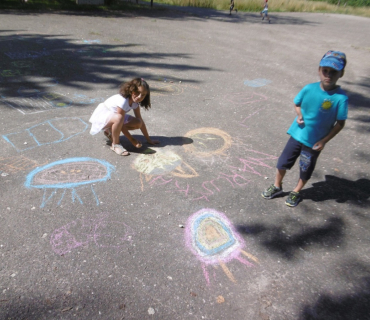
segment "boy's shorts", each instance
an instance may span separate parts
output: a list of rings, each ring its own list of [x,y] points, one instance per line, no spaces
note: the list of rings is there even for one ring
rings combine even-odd
[[[293,166],[300,155],[299,165],[300,169],[300,179],[305,180],[309,180],[314,170],[316,163],[321,151],[316,151],[311,148],[306,146],[294,139],[295,138],[290,137],[281,155],[278,160],[277,169],[284,170],[290,170]]]
[[[261,14],[269,15],[268,14],[268,9],[263,9],[261,12]]]

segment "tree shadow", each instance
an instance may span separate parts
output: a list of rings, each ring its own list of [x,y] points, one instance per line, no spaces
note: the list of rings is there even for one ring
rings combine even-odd
[[[287,235],[280,226],[266,226],[263,224],[247,225],[237,225],[236,229],[239,233],[256,236],[259,238],[259,242],[267,249],[271,252],[276,253],[288,260],[293,260],[297,259],[297,251],[308,246],[318,245],[328,247],[334,247],[340,245],[344,237],[343,229],[344,223],[341,218],[331,217],[324,225],[311,227],[310,225],[303,228],[304,230],[295,234]]]
[[[350,202],[355,205],[368,206],[370,205],[369,201],[367,201],[370,195],[370,180],[362,178],[355,181],[351,181],[343,178],[339,178],[335,176],[330,175],[326,175],[324,181],[313,183],[313,187],[305,189],[301,191],[302,197],[305,199],[309,199],[316,202],[320,202],[328,200],[334,200],[338,203]]]
[[[365,278],[361,279],[361,287],[355,294],[338,295],[338,296],[326,294],[320,294],[320,296],[314,304],[305,306],[299,320],[352,320],[359,319],[363,320],[370,319],[370,276]]]
[[[137,43],[125,43],[120,39],[108,39],[108,43],[102,43],[98,35],[92,34],[91,39],[83,40],[74,38],[69,35],[51,35],[20,33],[13,35],[3,35],[0,39],[0,54],[2,58],[0,62],[0,106],[4,108],[14,108],[26,113],[30,113],[43,105],[51,105],[56,108],[73,105],[83,107],[92,103],[96,104],[107,97],[92,96],[84,97],[79,96],[80,90],[94,92],[94,86],[104,84],[118,91],[120,83],[136,77],[142,77],[148,80],[153,95],[169,94],[169,90],[182,90],[187,86],[198,83],[198,81],[189,79],[181,85],[173,83],[169,89],[169,84],[163,85],[163,80],[158,78],[158,74],[153,74],[153,70],[162,70],[163,76],[170,78],[179,71],[200,70],[212,71],[213,69],[207,67],[190,65],[187,61],[191,60],[193,56],[181,53],[147,52],[145,45]],[[181,58],[185,63],[166,63],[173,58]],[[173,80],[177,80],[174,75]]]

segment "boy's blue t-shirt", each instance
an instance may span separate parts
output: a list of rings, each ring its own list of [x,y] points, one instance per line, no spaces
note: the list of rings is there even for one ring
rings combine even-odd
[[[297,116],[287,132],[287,133],[291,135],[294,139],[307,146],[312,148],[315,144],[329,134],[337,120],[346,120],[348,112],[348,98],[345,92],[339,87],[331,91],[324,91],[320,86],[320,82],[316,82],[305,86],[297,95],[294,100],[295,105],[300,106],[304,122],[304,124],[300,125],[296,122]]]

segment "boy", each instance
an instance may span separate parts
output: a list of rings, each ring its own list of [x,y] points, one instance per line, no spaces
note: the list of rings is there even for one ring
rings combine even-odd
[[[271,186],[262,193],[262,197],[266,199],[271,199],[283,192],[282,186],[282,182],[286,172],[292,167],[299,156],[300,177],[298,183],[286,200],[285,204],[291,207],[295,207],[301,200],[300,192],[310,178],[315,167],[317,159],[324,148],[326,143],[342,130],[344,126],[348,111],[348,98],[345,92],[335,83],[344,75],[344,71],[346,64],[346,57],[344,53],[337,51],[328,51],[321,60],[319,66],[319,71],[320,82],[310,84],[304,87],[294,99],[295,109],[297,116],[289,129],[287,133],[291,136],[278,160],[275,181]]]
[[[231,13],[234,9],[234,0],[230,0],[230,14],[228,15],[231,15]],[[236,10],[235,8],[236,14],[238,12],[237,8]]]
[[[268,15],[268,0],[265,0],[264,6],[262,12],[261,10],[260,14],[262,18],[263,21],[265,17],[267,17],[269,24],[270,22],[270,17]]]

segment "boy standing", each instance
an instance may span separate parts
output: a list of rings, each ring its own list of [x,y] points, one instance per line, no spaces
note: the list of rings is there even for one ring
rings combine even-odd
[[[348,111],[348,98],[345,92],[335,83],[344,75],[344,71],[346,64],[346,57],[344,53],[337,51],[328,51],[321,60],[319,66],[319,71],[320,82],[310,84],[305,86],[294,99],[295,109],[297,116],[287,132],[291,136],[278,160],[275,181],[269,188],[262,192],[262,197],[266,199],[271,199],[283,192],[282,183],[284,177],[287,170],[291,169],[299,156],[300,177],[298,183],[286,200],[285,204],[291,207],[295,207],[301,200],[300,192],[310,178],[315,167],[317,159],[324,148],[326,143],[342,130],[344,126]]]

